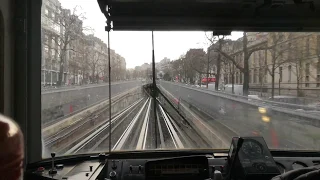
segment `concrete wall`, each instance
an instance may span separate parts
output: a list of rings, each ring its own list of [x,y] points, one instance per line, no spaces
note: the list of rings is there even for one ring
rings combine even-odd
[[[89,106],[102,100],[108,98],[109,92],[109,86],[105,84],[101,85],[86,87],[81,87],[70,89],[66,89],[47,92],[43,92],[41,96],[42,107],[42,120],[46,121],[58,118],[64,116],[88,106]],[[139,81],[132,81],[128,82],[116,83],[111,86],[111,95],[113,96],[120,93],[128,90],[138,86],[142,83]]]

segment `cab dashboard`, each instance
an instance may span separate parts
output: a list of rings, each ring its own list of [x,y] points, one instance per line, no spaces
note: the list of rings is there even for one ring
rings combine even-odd
[[[262,145],[253,145],[252,142],[259,143],[249,137],[240,148],[233,147],[228,150],[169,150],[116,152],[107,155],[103,154],[95,155],[81,155],[66,157],[61,157],[53,162],[51,158],[41,162],[30,164],[27,168],[25,175],[25,179],[41,179],[88,180],[107,180],[111,179],[124,180],[137,180],[152,179],[156,180],[169,179],[239,179],[271,179],[275,176],[293,170],[320,165],[320,153],[300,151],[270,151]],[[255,146],[260,146],[260,148],[254,147]],[[54,168],[54,173],[51,172]]]

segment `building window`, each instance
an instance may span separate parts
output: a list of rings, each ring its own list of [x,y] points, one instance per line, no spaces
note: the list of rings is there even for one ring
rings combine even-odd
[[[288,82],[291,82],[291,65],[289,65],[288,68]]]
[[[242,76],[243,76],[242,72],[240,72],[240,84],[244,83],[242,81]]]
[[[260,84],[261,83],[263,82],[263,78],[264,74],[263,75],[264,71],[261,69],[263,68],[259,68],[259,74],[258,72],[259,78],[258,80]]]
[[[55,49],[51,49],[52,58],[55,58],[56,56]]]
[[[51,48],[55,48],[55,38],[57,37],[52,36],[51,43]]]
[[[257,69],[254,69],[253,79],[253,83],[257,83]]]
[[[228,84],[228,74],[226,74],[225,77],[225,84]]]
[[[253,56],[254,54],[253,59],[253,66],[256,67],[256,60],[257,62],[256,53],[258,52],[253,52]]]
[[[317,52],[319,56],[320,54],[320,35],[318,35],[317,38]]]
[[[249,83],[252,83],[252,71],[250,69],[249,74]]]
[[[309,76],[310,74],[310,63],[307,63],[306,66],[306,76]]]
[[[48,42],[49,43],[48,35],[46,35],[45,34],[44,39],[43,43],[44,41],[44,46],[47,47],[49,46]]]
[[[58,14],[56,12],[53,19],[56,24],[58,21]]]
[[[52,41],[53,41],[51,36],[48,36],[47,46],[50,48],[52,48]]]
[[[48,46],[45,46],[44,49],[45,53],[48,53],[49,51]]]
[[[54,26],[54,30],[58,32],[60,32],[60,26],[56,24]]]
[[[52,16],[52,13],[49,9],[48,12],[48,16],[47,14],[48,18],[49,18],[53,17]],[[49,22],[51,22],[50,18],[49,20]]]
[[[310,43],[310,39],[311,38],[307,37],[306,44],[306,56],[308,57],[310,54],[310,48],[309,47]]]
[[[267,73],[268,70],[267,69],[268,67],[265,68],[264,82],[267,83],[268,71]]]
[[[306,80],[305,87],[309,87],[309,76],[306,76],[305,82]]]
[[[52,20],[56,21],[55,20],[55,13],[53,11],[51,14]]]
[[[291,50],[292,46],[291,42],[289,42],[288,45],[288,56],[287,57],[289,61],[292,57],[292,48]]]
[[[237,71],[236,73],[236,78],[235,83],[238,84],[239,73]]]
[[[282,44],[280,44],[280,52],[279,52],[281,60],[283,57],[283,50],[284,48]]]
[[[281,83],[282,81],[282,67],[279,67],[279,79]]]

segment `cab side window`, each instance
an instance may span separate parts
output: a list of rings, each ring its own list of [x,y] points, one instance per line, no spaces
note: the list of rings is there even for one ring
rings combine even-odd
[[[3,16],[1,10],[0,11],[0,113],[4,113],[4,21]]]

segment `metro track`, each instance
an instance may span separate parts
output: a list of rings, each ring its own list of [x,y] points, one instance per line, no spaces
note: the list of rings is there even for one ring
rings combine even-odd
[[[98,150],[102,147],[107,148],[103,150],[105,151],[108,150],[108,146],[109,142],[108,142],[110,134],[109,131],[109,127],[110,125],[108,121],[105,124],[99,128],[92,131],[89,136],[85,138],[78,143],[66,152],[66,154],[78,153],[81,152],[88,151],[93,152]],[[137,112],[137,111],[141,106],[143,99],[140,99],[119,113],[111,119],[111,134],[121,125],[133,114]]]
[[[99,120],[94,122],[94,126],[92,119],[89,118],[71,125],[66,128],[61,130],[54,134],[45,138],[44,144],[50,151],[54,151],[61,155],[92,152],[105,152],[110,149],[113,151],[120,151],[124,150],[128,151],[162,149],[179,149],[190,148],[207,147],[206,143],[201,139],[197,133],[185,124],[181,117],[173,115],[171,110],[167,111],[169,107],[162,103],[156,98],[156,114],[154,111],[154,99],[146,94],[146,96],[141,98],[129,105],[125,108],[120,110],[112,115],[111,124],[111,130],[110,128],[109,119],[106,112],[107,107],[106,107],[93,113],[89,116]]]
[[[105,98],[107,99],[103,99],[97,102],[83,108],[72,113],[56,119],[55,120],[51,120],[42,124],[42,128],[45,129],[49,129],[58,124],[62,122],[68,118],[70,118],[78,114],[79,114],[84,111],[99,105],[100,104],[106,102],[108,106],[109,101],[108,103],[109,98]],[[112,102],[116,102],[120,100],[125,96],[129,94],[138,88],[132,88],[127,91],[123,92],[121,92],[115,95],[111,98],[112,100]],[[91,115],[86,115],[88,116],[83,118],[86,118]]]
[[[174,108],[161,97],[154,99],[147,92],[143,97],[130,104],[126,104],[127,107],[118,109],[112,114],[111,124],[109,124],[108,111],[108,106],[91,113],[87,117],[82,120],[77,121],[51,135],[44,138],[44,144],[50,151],[54,151],[60,154],[69,154],[93,152],[106,152],[110,149],[113,151],[120,151],[124,150],[128,151],[162,149],[208,148],[215,148],[218,146],[226,147],[226,140],[233,136],[237,135],[237,133],[228,128],[221,122],[199,109],[192,106],[187,106],[183,100],[180,107],[186,110],[182,115]],[[170,102],[173,95],[166,91],[166,96],[169,96]],[[125,96],[116,98],[120,101]],[[281,143],[289,144],[289,140]],[[242,123],[241,127],[248,124]],[[188,116],[187,120],[182,116]],[[203,133],[208,134],[203,137]],[[113,103],[117,103],[116,99]],[[156,102],[156,107],[153,106]]]
[[[160,104],[157,104],[157,121],[155,124],[155,120],[153,117],[152,104],[153,106],[153,99],[149,97],[140,99],[116,115],[112,117],[111,128],[111,146],[112,151],[131,150],[143,150],[160,148],[163,149],[181,149],[185,148],[185,138],[183,138],[182,130],[178,127],[176,122],[168,115]],[[62,152],[65,154],[108,151],[109,147],[110,130],[109,129],[109,122],[107,122],[103,125],[90,132],[90,134],[74,145],[69,150]],[[158,145],[154,142],[155,138],[159,138]],[[157,130],[155,131],[155,125],[156,124]]]

